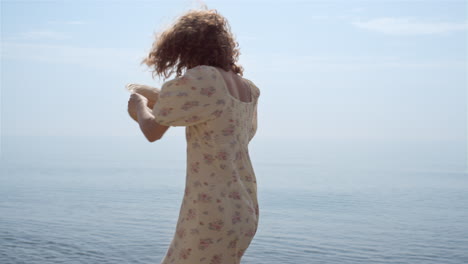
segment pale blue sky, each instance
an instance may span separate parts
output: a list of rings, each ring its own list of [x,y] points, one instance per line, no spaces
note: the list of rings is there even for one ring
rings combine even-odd
[[[259,142],[318,141],[329,141],[396,144],[407,142],[443,142],[466,147],[467,127],[467,41],[468,22],[466,1],[344,1],[205,1],[209,8],[215,8],[228,19],[240,45],[241,53],[240,63],[245,67],[245,77],[255,82],[262,92],[259,105],[259,128],[257,136]],[[161,80],[152,80],[150,71],[138,64],[152,45],[153,34],[168,25],[185,10],[197,6],[197,1],[9,1],[1,0],[1,134],[4,139],[9,136],[22,136],[26,139],[47,136],[62,137],[72,141],[79,138],[98,138],[110,135],[146,143],[136,124],[127,116],[126,107],[129,94],[124,88],[125,83],[134,82],[160,86]],[[166,140],[183,137],[183,128],[174,128],[167,133]]]

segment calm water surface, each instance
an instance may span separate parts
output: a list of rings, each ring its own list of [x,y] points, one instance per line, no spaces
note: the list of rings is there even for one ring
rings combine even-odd
[[[257,166],[259,186],[260,224],[257,234],[243,259],[243,263],[259,264],[284,263],[357,263],[432,263],[457,264],[468,263],[468,177],[466,173],[446,172],[407,172],[335,171],[309,166],[295,166],[265,163]],[[112,169],[42,168],[20,168],[12,166],[2,166],[0,184],[0,263],[160,263],[172,237],[183,192],[183,168],[175,170]],[[270,176],[277,183],[303,179],[302,184],[269,184]]]

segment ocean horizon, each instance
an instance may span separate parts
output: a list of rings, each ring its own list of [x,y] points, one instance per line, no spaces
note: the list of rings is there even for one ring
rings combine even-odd
[[[243,257],[242,263],[345,263],[425,263],[459,264],[468,262],[468,174],[450,162],[444,171],[440,165],[426,170],[398,168],[390,170],[377,162],[366,167],[350,166],[352,159],[330,160],[325,147],[318,151],[324,155],[314,156],[313,152],[291,153],[287,154],[291,159],[276,160],[265,158],[268,152],[258,152],[262,147],[256,145],[258,150],[251,152],[257,177],[260,212],[259,227],[254,239]],[[45,158],[40,162],[22,161],[7,147],[3,153],[0,182],[0,262],[5,264],[30,263],[159,263],[164,255],[173,235],[184,190],[185,171],[184,158],[176,153],[167,155],[164,162],[146,167],[107,155],[108,163],[93,163],[91,156],[85,163],[58,163],[57,159]],[[452,158],[446,161],[457,161]]]

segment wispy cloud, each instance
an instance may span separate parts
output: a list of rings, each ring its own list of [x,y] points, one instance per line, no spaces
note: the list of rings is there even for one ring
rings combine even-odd
[[[463,31],[468,29],[468,22],[460,22],[456,23],[452,22],[429,22],[419,21],[413,18],[398,18],[387,17],[383,18],[372,19],[367,21],[363,21],[353,22],[352,24],[360,28],[380,33],[394,35],[422,35],[439,34],[457,31]]]
[[[8,59],[28,61],[50,63],[67,65],[78,65],[87,68],[103,70],[102,69],[114,71],[128,68],[129,67],[140,67],[139,63],[146,53],[142,51],[131,49],[103,48],[89,48],[65,45],[30,44],[26,43],[1,42],[1,59]]]
[[[69,21],[49,21],[48,24],[54,24],[71,25],[82,25],[87,24],[87,22],[80,20],[71,20]]]
[[[66,24],[75,25],[80,25],[87,24],[83,21],[67,21]]]
[[[60,40],[69,39],[72,37],[66,33],[47,30],[40,30],[38,31],[33,31],[18,33],[17,35],[13,36],[13,39],[37,40],[47,39],[50,40]]]
[[[410,70],[430,70],[451,69],[455,70],[466,69],[466,61],[443,60],[421,61],[408,60],[395,56],[361,56],[357,55],[343,56],[306,55],[276,54],[265,57],[257,57],[257,60],[242,59],[241,64],[245,66],[264,70],[270,72],[283,72],[290,70],[295,72],[308,73],[320,71],[327,72],[338,72],[342,71],[361,72],[367,72],[375,70],[389,69]],[[263,62],[268,61],[268,63]]]

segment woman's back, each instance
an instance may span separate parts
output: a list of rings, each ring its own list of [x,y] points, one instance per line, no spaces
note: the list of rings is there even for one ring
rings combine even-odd
[[[254,136],[257,126],[257,103],[259,95],[259,89],[251,82],[236,75],[215,67],[202,65],[190,69],[183,76],[166,83],[162,88],[160,98],[153,110],[156,121],[161,124],[171,126],[187,126],[187,140],[191,141],[193,137],[200,136],[198,144],[210,146],[230,143],[231,147],[245,147]],[[240,98],[236,98],[231,92],[237,94]],[[206,135],[198,132],[205,131]],[[248,96],[248,101],[243,101]]]
[[[220,73],[222,76],[231,95],[237,99],[243,102],[249,102],[253,101],[251,88],[250,86],[246,81],[246,80],[231,71],[226,71],[222,69],[218,68],[217,68]]]

